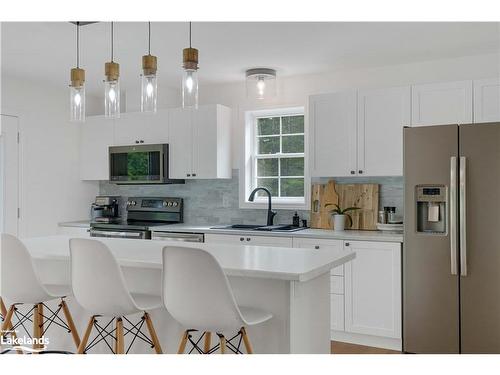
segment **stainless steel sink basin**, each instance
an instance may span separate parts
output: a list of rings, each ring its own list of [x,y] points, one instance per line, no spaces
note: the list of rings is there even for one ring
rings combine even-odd
[[[213,227],[210,229],[241,230],[258,231],[281,232],[291,232],[300,231],[306,228],[300,227],[295,227],[291,225],[276,225],[270,226],[262,225],[240,224],[233,224],[235,225],[221,226]]]

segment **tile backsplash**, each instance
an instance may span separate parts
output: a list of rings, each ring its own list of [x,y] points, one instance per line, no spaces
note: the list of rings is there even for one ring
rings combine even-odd
[[[196,180],[186,180],[186,184],[178,185],[117,185],[104,181],[100,181],[100,195],[117,195],[125,197],[136,196],[167,196],[184,198],[184,222],[194,225],[208,225],[250,223],[263,223],[266,219],[266,212],[262,209],[239,209],[239,185],[238,170],[233,170],[232,179]],[[379,178],[334,178],[339,183],[380,183],[380,207],[387,206],[396,206],[399,214],[403,214],[403,177],[383,177]],[[291,223],[295,210],[277,210],[277,215],[274,223]],[[309,220],[309,211],[298,211],[301,218]],[[125,210],[125,199],[122,203],[121,212]],[[321,178],[317,181],[326,182],[329,178]]]

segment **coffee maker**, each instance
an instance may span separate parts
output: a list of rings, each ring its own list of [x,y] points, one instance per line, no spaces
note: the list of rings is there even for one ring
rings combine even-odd
[[[91,221],[99,223],[114,223],[120,221],[119,212],[119,201],[120,197],[116,196],[97,196],[94,203],[92,203],[91,208]]]

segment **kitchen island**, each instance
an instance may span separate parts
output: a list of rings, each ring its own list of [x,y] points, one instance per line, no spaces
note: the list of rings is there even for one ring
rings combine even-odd
[[[124,239],[99,239],[109,247],[122,267],[128,287],[133,292],[155,294],[161,294],[161,251],[164,246],[187,246],[200,248],[209,252],[218,260],[229,279],[238,304],[257,307],[273,313],[273,318],[264,324],[248,329],[256,353],[330,353],[330,270],[354,259],[355,253],[342,250],[309,250],[305,249],[213,244],[187,244],[178,242]],[[42,282],[53,284],[70,282],[69,251],[69,236],[50,236],[27,239],[23,241],[32,255],[39,270]],[[182,328],[163,308],[151,312],[164,352],[175,354]],[[59,330],[51,330],[48,334],[58,349],[73,350],[70,337]],[[77,327],[81,333],[89,315],[79,307],[75,301],[70,299],[70,305],[74,312]],[[150,353],[151,349],[146,344],[138,343],[132,351],[136,353]],[[105,352],[103,347],[97,348]]]

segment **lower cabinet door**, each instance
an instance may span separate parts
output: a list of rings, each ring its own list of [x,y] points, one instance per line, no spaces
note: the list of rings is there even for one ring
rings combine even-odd
[[[344,331],[345,327],[344,326],[344,296],[337,294],[330,294],[331,304],[331,330]]]
[[[345,249],[356,252],[355,259],[345,264],[345,278],[344,282],[345,298],[345,330],[348,332],[373,335],[394,338],[401,338],[401,245],[397,243],[392,243],[357,241],[345,241]]]

